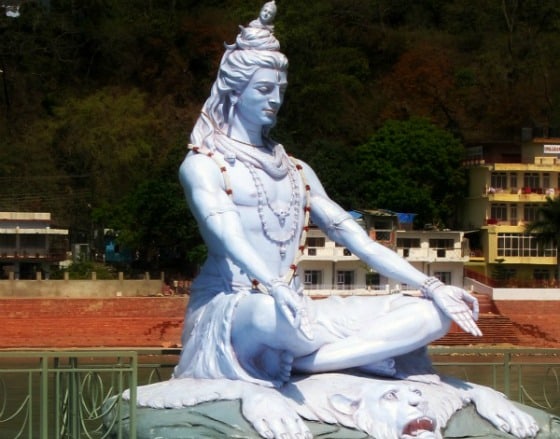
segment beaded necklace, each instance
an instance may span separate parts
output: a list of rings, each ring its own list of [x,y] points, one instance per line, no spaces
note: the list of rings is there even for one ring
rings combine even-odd
[[[296,181],[293,169],[289,172],[292,189],[292,198],[290,201],[290,207],[295,204],[293,224],[287,236],[279,237],[269,235],[263,215],[261,211],[264,207],[265,202],[276,215],[275,210],[271,207],[261,181],[256,174],[254,168],[250,165],[245,164],[251,173],[257,189],[257,194],[262,189],[263,195],[258,194],[259,202],[259,214],[265,235],[270,240],[280,246],[280,253],[283,258],[286,252],[285,245],[295,238],[299,216],[299,212],[300,208],[299,203],[300,196],[299,191],[299,186]],[[302,165],[294,158],[289,155],[289,160],[293,166],[298,172],[305,190],[304,221],[300,236],[299,245],[291,265],[281,280],[289,284],[292,280],[297,270],[297,266],[304,252],[310,220],[311,202],[310,187],[307,181]],[[195,153],[203,154],[209,157],[216,163],[222,174],[226,194],[233,199],[233,191],[225,162],[212,151],[208,149],[190,144],[187,147]],[[256,279],[251,279],[252,287],[263,293],[268,294],[267,288]],[[278,219],[282,216],[279,211]]]
[[[256,168],[250,164],[245,164],[251,175],[257,192],[258,208],[257,208],[259,216],[265,236],[272,242],[278,245],[281,257],[284,258],[287,250],[286,245],[294,239],[299,222],[300,202],[300,195],[299,186],[294,175],[293,163],[288,170],[288,177],[290,181],[291,189],[291,198],[288,204],[277,202],[270,202],[264,186],[258,175]],[[292,216],[291,226],[284,233],[280,232],[273,232],[270,228],[265,217],[265,207],[268,207],[277,218],[281,226],[284,226],[287,217]]]

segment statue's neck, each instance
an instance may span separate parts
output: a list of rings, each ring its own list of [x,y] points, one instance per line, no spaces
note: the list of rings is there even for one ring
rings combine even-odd
[[[262,132],[262,127],[254,127],[256,128],[247,127],[243,125],[234,123],[228,130],[227,136],[236,141],[242,143],[252,146],[257,147],[262,147],[264,144],[264,140]]]

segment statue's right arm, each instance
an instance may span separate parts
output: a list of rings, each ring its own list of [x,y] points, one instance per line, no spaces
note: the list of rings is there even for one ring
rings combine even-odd
[[[268,288],[274,280],[274,276],[261,257],[248,240],[236,206],[226,191],[224,180],[219,166],[210,158],[202,154],[189,154],[183,162],[179,170],[179,178],[184,190],[187,202],[198,224],[201,233],[210,253],[227,257],[245,272],[251,279],[255,279],[262,283]]]
[[[292,326],[301,328],[306,338],[312,338],[311,332],[303,299],[299,294],[289,287],[285,281],[272,272],[259,252],[250,244],[235,204],[227,193],[222,173],[219,166],[210,158],[201,154],[189,154],[180,167],[179,176],[189,206],[199,226],[200,231],[207,246],[210,254],[226,257],[247,274],[250,279],[256,281],[274,298],[276,306]]]

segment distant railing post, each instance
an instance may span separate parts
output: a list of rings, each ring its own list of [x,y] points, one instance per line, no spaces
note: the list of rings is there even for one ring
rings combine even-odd
[[[47,356],[41,356],[40,359],[41,368],[40,391],[40,400],[41,398],[40,407],[40,435],[41,439],[49,439],[48,422],[49,418],[49,414],[48,407],[49,407],[48,400],[49,376],[48,369],[49,369],[48,365],[49,359]]]
[[[511,385],[510,381],[511,367],[511,352],[507,351],[504,354],[504,394],[509,397],[511,397]]]

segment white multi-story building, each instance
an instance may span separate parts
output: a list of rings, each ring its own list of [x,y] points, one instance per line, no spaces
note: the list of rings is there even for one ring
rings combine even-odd
[[[430,276],[436,276],[446,283],[459,286],[463,286],[463,267],[469,256],[468,244],[462,231],[414,230],[399,221],[399,215],[388,211],[371,211],[353,212],[354,216],[372,238],[392,249],[407,260],[416,268]],[[371,269],[348,250],[332,241],[320,229],[311,227],[309,231],[305,253],[298,266],[298,275],[302,277],[306,294],[314,296],[333,295],[381,294],[409,287],[384,276]]]
[[[39,272],[47,278],[51,266],[55,265],[66,258],[68,229],[51,228],[51,213],[15,212],[0,212],[0,278],[7,278],[12,276],[16,279],[22,278],[35,278]]]

